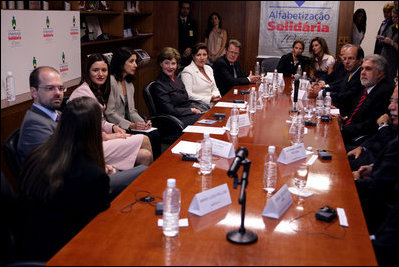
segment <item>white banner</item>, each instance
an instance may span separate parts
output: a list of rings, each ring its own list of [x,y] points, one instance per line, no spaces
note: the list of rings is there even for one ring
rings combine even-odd
[[[66,86],[72,86],[68,82],[81,78],[81,55],[80,32],[80,11],[59,11],[1,10],[1,99],[5,99],[5,80],[7,71],[11,71],[15,77],[16,89],[16,95],[24,94],[29,92],[29,75],[35,68],[46,65],[51,66],[59,71],[63,81]]]
[[[315,37],[323,37],[327,42],[330,54],[335,55],[337,36],[339,9],[339,1],[261,1],[261,8],[258,58],[275,57],[279,57],[292,51],[292,44],[297,39],[302,39],[305,43],[305,48],[304,55],[309,55],[309,49],[310,41]]]

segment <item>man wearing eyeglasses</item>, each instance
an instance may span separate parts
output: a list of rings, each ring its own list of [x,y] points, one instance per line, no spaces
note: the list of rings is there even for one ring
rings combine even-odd
[[[340,77],[336,77],[335,80],[328,84],[323,82],[319,82],[313,85],[311,91],[313,90],[317,94],[319,89],[323,87],[323,96],[325,96],[326,92],[330,92],[333,104],[337,108],[339,108],[341,116],[347,116],[350,111],[351,111],[354,98],[355,100],[364,89],[360,80],[361,67],[365,53],[361,47],[352,44],[348,44],[342,47],[340,56],[341,58],[345,73]]]
[[[36,147],[46,142],[56,129],[60,114],[59,110],[61,106],[66,89],[63,84],[60,74],[56,69],[46,66],[42,66],[32,71],[29,78],[30,88],[31,95],[33,99],[33,104],[31,109],[26,112],[20,131],[17,149],[21,162],[25,160],[30,151]],[[111,198],[115,197],[140,175],[147,167],[143,165],[140,165],[127,170],[117,171],[110,165],[106,165],[106,171],[110,178]]]
[[[37,146],[47,141],[48,137],[53,133],[57,125],[57,121],[60,115],[59,110],[61,106],[66,89],[63,84],[61,77],[57,70],[51,67],[44,66],[36,69],[32,72],[29,78],[31,95],[33,99],[33,104],[31,109],[26,112],[20,131],[20,136],[17,149],[22,163],[30,151]]]
[[[241,43],[237,40],[232,39],[227,43],[226,48],[226,54],[220,57],[214,62],[213,66],[215,80],[220,92],[222,96],[228,92],[234,85],[243,85],[253,83],[255,83],[260,80],[260,76],[253,75],[251,70],[249,75],[243,72],[237,60],[239,56],[241,45]]]

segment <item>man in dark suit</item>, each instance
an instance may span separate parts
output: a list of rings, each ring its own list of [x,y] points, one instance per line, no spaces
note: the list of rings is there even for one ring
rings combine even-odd
[[[56,129],[58,120],[61,114],[57,109],[61,107],[63,95],[66,90],[64,86],[60,75],[56,69],[46,66],[42,66],[32,71],[29,78],[31,95],[33,99],[33,106],[25,115],[20,131],[20,135],[17,148],[22,164],[30,151],[36,147],[46,142]],[[128,170],[115,172],[109,172],[110,178],[110,186],[112,190],[112,197],[116,196],[142,173],[147,168],[143,164]]]
[[[346,146],[355,145],[361,136],[370,136],[376,133],[378,128],[375,122],[380,116],[388,112],[387,108],[388,106],[389,100],[394,88],[393,82],[384,78],[387,66],[386,60],[382,56],[373,54],[366,57],[362,64],[361,78],[360,78],[362,86],[365,88],[354,102],[351,112],[350,111],[346,117],[341,116],[342,122],[341,133]]]
[[[191,60],[191,47],[195,44],[197,31],[195,22],[189,17],[191,6],[191,2],[187,1],[179,1],[179,7],[180,11],[179,12],[178,27],[179,31],[178,50],[181,55],[180,68],[184,67],[190,64]]]
[[[378,38],[379,36],[383,36],[386,34],[384,34],[387,30],[389,27],[389,26],[393,24],[392,19],[392,9],[394,8],[394,4],[392,3],[388,3],[384,5],[383,9],[384,19],[382,22],[378,31],[377,36],[375,43],[374,54],[381,54],[381,52],[383,45],[380,38]]]
[[[27,111],[20,129],[20,135],[18,143],[17,150],[22,162],[23,162],[30,151],[37,146],[47,141],[48,137],[53,133],[57,125],[57,116],[59,119],[60,113],[56,110],[60,109],[62,102],[65,88],[58,71],[51,67],[39,67],[32,72],[30,76],[30,90],[33,101],[33,105],[31,109]]]
[[[357,98],[363,90],[364,88],[361,84],[360,80],[361,66],[363,61],[364,55],[363,49],[359,46],[348,44],[341,49],[341,57],[344,69],[344,71],[338,79],[338,77],[333,81],[329,84],[324,85],[323,96],[325,96],[326,92],[330,92],[332,102],[335,107],[339,108],[341,116],[347,116],[350,111],[351,111],[353,103],[353,99]]]
[[[397,133],[387,142],[378,155],[373,165],[361,166],[358,171],[353,172],[357,189],[367,224],[379,265],[386,266],[396,266],[399,262],[399,257],[396,255],[399,250],[399,189],[398,162],[398,137]],[[389,109],[393,126],[397,128],[398,122],[398,89],[397,84],[390,100]]]
[[[226,46],[226,54],[220,57],[214,62],[213,66],[215,80],[218,88],[222,96],[228,92],[234,85],[243,85],[253,83],[260,80],[260,76],[253,75],[251,70],[249,75],[243,72],[237,60],[240,52],[241,44],[238,40],[231,39]]]

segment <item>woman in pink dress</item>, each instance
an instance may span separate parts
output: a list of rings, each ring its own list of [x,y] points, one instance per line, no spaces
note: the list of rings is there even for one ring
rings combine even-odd
[[[126,170],[140,164],[148,166],[152,163],[153,159],[151,144],[147,136],[140,134],[132,135],[128,134],[118,126],[108,122],[103,115],[102,126],[102,131],[104,154],[104,158],[107,165],[111,165],[118,170]],[[108,74],[109,66],[107,59],[101,54],[92,54],[87,60],[86,68],[82,78],[82,84],[77,88],[73,92],[70,96],[68,101],[78,97],[87,96],[96,99],[104,114],[104,112],[110,91],[110,79]]]

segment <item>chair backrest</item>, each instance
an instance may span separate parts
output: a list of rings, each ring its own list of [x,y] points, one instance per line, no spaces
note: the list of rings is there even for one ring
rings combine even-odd
[[[18,182],[18,178],[22,164],[19,156],[17,150],[18,141],[19,139],[20,129],[18,128],[7,138],[3,146],[3,150],[5,158],[5,160],[13,175]]]
[[[277,67],[278,63],[280,59],[281,58],[272,57],[270,58],[265,58],[262,60],[261,67],[261,71],[265,73],[269,72],[273,72]]]
[[[155,103],[152,96],[151,87],[155,81],[153,81],[144,87],[143,92],[144,99],[149,110],[151,116],[156,116],[158,113],[156,108]]]

